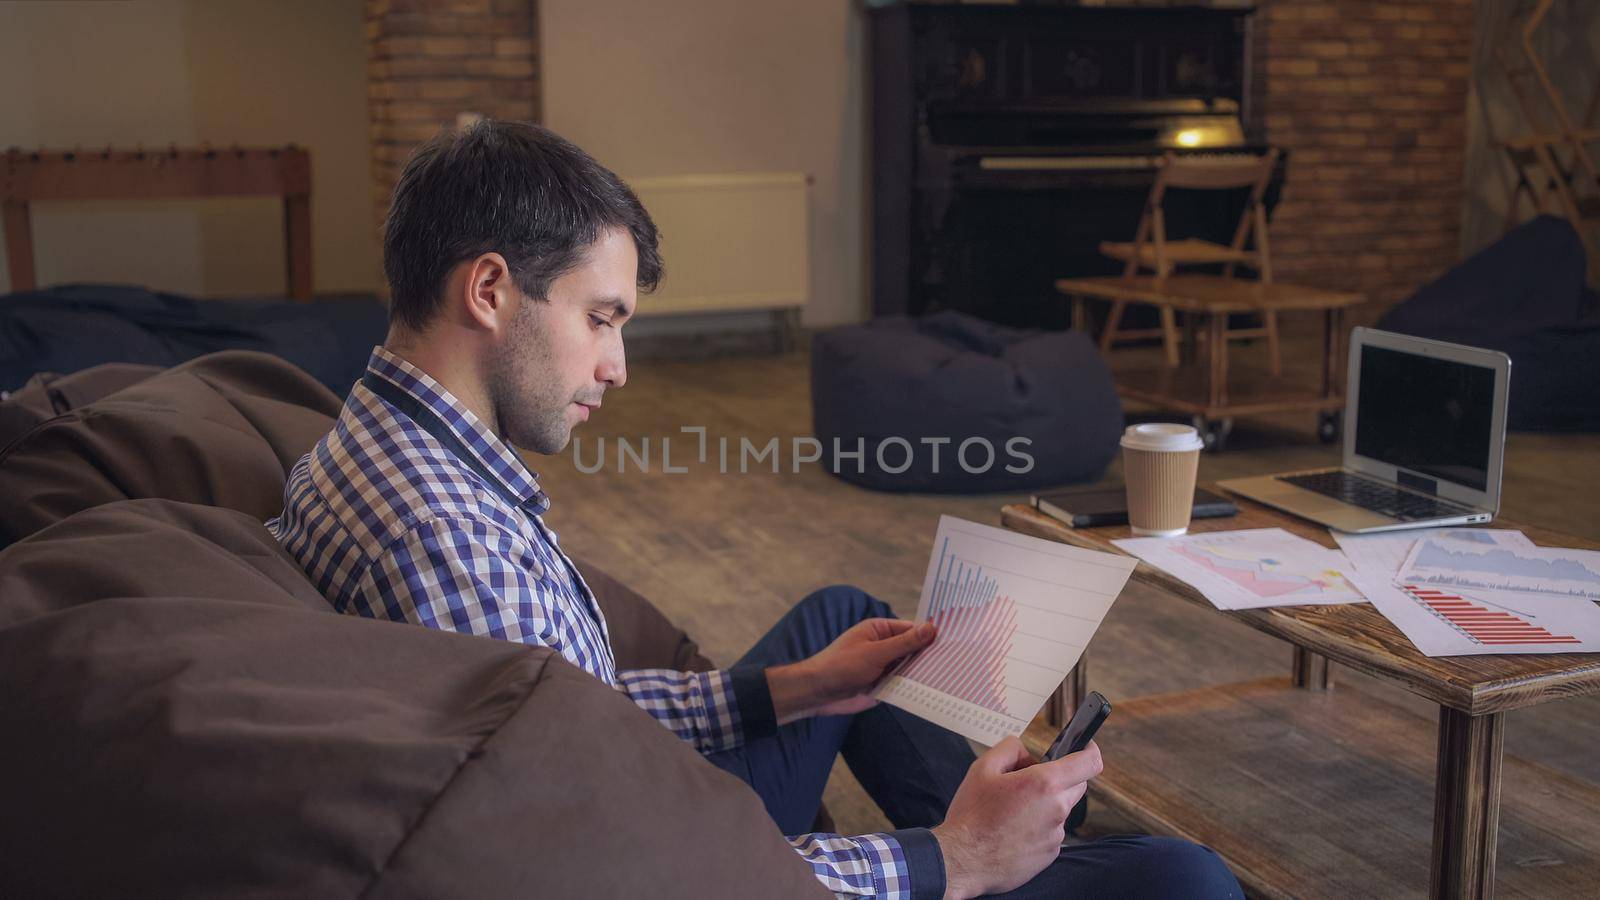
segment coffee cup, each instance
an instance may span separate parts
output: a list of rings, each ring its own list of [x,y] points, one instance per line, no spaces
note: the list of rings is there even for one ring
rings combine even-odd
[[[1127,427],[1121,440],[1130,527],[1135,536],[1175,536],[1186,533],[1191,516],[1199,456],[1204,444],[1194,428],[1186,425],[1166,423],[1146,423]]]

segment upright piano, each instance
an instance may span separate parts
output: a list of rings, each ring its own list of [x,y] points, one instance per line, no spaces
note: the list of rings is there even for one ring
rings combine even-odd
[[[873,229],[873,309],[876,314],[917,314],[954,308],[1007,324],[1065,328],[1068,310],[1051,285],[1058,278],[1115,273],[1121,267],[1098,254],[1099,241],[1131,239],[1162,154],[1264,154],[1268,148],[1248,135],[1250,10],[1241,8],[999,6],[901,2],[870,9]],[[1166,203],[1169,234],[1229,241],[1246,199],[1243,190],[1235,196],[1173,192]],[[1276,202],[1287,164],[1280,163],[1267,197],[1269,211]]]

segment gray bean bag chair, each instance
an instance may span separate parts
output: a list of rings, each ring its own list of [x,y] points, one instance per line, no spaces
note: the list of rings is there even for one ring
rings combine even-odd
[[[1502,351],[1512,357],[1507,426],[1516,431],[1600,431],[1600,379],[1595,376],[1594,361],[1600,357],[1600,303],[1585,283],[1586,259],[1580,237],[1566,220],[1545,214],[1522,225],[1426,286],[1390,311],[1377,323],[1380,329]]]
[[[387,307],[375,297],[323,298],[312,304],[280,299],[202,299],[122,285],[72,284],[0,295],[0,391],[14,391],[39,372],[67,374],[105,363],[132,363],[168,367],[211,352],[236,349],[269,353],[293,363],[342,398],[363,372],[372,346],[382,342],[387,331]]]
[[[1099,479],[1116,452],[1124,418],[1109,370],[1093,343],[1080,332],[1044,332],[1006,328],[953,311],[915,319],[888,317],[818,335],[812,346],[812,398],[815,436],[822,444],[822,464],[843,480],[878,490],[961,493],[1012,492]]]

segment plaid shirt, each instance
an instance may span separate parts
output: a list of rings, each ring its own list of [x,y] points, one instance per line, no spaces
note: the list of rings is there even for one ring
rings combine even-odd
[[[660,723],[704,753],[733,748],[776,727],[763,669],[689,673],[658,669],[617,672],[605,619],[589,588],[542,519],[550,501],[519,457],[437,381],[380,346],[374,350],[365,379],[354,387],[333,430],[296,464],[286,483],[284,512],[266,524],[338,611],[548,647],[598,679],[622,691]],[[869,835],[807,834],[789,840],[825,886],[840,896],[912,897],[910,869],[918,871],[917,896],[942,896],[942,863],[931,834],[919,831]]]

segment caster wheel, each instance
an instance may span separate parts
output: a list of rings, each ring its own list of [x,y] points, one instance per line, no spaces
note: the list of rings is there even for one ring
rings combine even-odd
[[[1342,411],[1318,413],[1318,419],[1317,432],[1319,440],[1323,443],[1330,444],[1339,440],[1342,434]]]
[[[1193,424],[1203,441],[1205,450],[1211,452],[1220,452],[1225,449],[1229,436],[1232,432],[1234,423],[1231,417],[1214,420],[1208,420],[1201,416],[1195,416],[1192,420]]]

